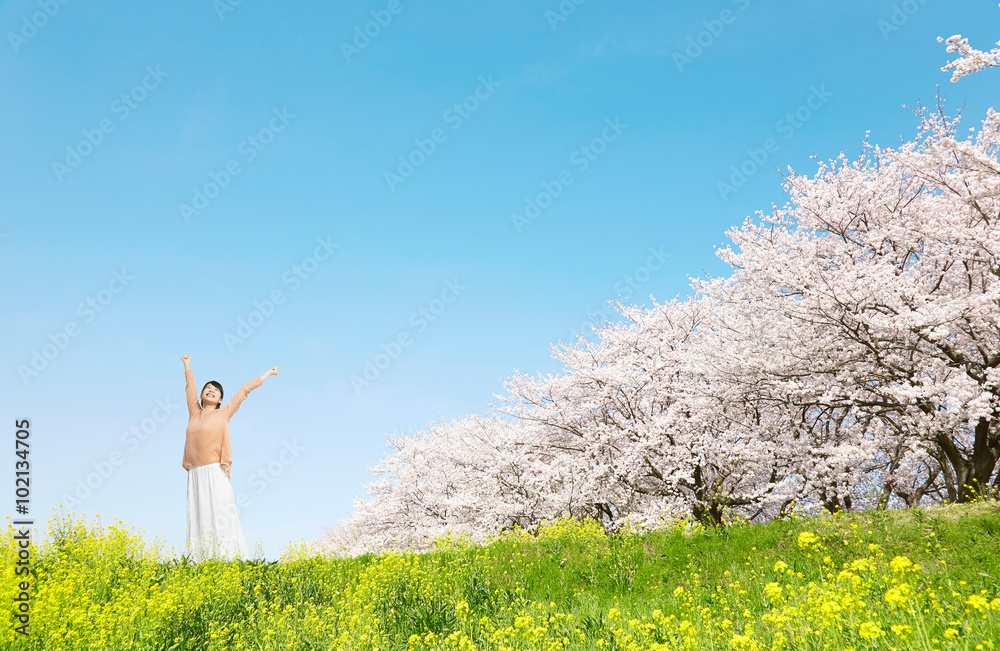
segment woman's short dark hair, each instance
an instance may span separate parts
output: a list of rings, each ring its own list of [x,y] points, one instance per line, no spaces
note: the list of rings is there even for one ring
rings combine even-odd
[[[220,394],[219,401],[215,409],[220,409],[224,393],[222,385],[216,381],[212,380],[213,381],[209,381],[204,385],[201,393],[203,394],[204,390],[207,386],[212,385],[218,389]],[[204,408],[204,405],[201,406]]]

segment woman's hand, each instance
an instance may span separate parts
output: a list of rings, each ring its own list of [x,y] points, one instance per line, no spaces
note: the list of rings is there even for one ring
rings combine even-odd
[[[184,363],[186,367],[190,365],[190,355],[186,353],[181,358]]]
[[[279,367],[275,366],[270,369],[266,372],[264,376],[265,378],[272,375],[277,375]]]

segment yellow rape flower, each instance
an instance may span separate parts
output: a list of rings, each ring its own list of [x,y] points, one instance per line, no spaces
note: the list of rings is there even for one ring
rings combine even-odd
[[[985,609],[989,607],[989,602],[985,598],[980,595],[971,595],[966,599],[966,604],[974,608],[980,612],[984,611]]]
[[[804,550],[809,548],[819,543],[819,537],[815,534],[811,532],[803,532],[799,534],[797,541],[800,548]]]
[[[764,587],[764,592],[769,601],[774,602],[779,602],[782,598],[782,586],[775,582],[769,582]]]
[[[890,626],[890,629],[895,636],[902,640],[907,640],[912,631],[912,627],[908,625],[902,624],[894,624]]]
[[[863,623],[859,627],[859,635],[869,641],[872,641],[884,635],[884,632],[878,624],[873,622],[868,621]]]
[[[756,649],[757,646],[754,640],[747,636],[736,634],[730,640],[730,646],[734,649]]]
[[[865,570],[870,571],[874,571],[876,568],[875,564],[871,558],[860,558],[852,561],[849,566],[849,569],[855,572]]]
[[[895,573],[901,574],[914,565],[911,560],[904,556],[895,556],[890,562],[890,569]]]
[[[889,589],[885,595],[885,601],[894,607],[898,607],[902,605],[907,601],[907,597],[911,592],[911,587],[907,583],[903,583]]]

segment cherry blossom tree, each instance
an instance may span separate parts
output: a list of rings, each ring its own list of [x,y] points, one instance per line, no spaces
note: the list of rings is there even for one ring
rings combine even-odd
[[[558,443],[560,465],[578,467],[587,479],[582,489],[590,514],[610,525],[635,512],[650,517],[687,513],[705,524],[722,524],[726,509],[749,520],[787,505],[801,481],[790,472],[803,450],[789,438],[788,415],[780,404],[764,402],[756,382],[717,382],[719,366],[732,367],[732,351],[717,352],[704,343],[721,339],[709,327],[713,313],[722,307],[705,297],[659,304],[648,310],[618,304],[616,308],[628,322],[596,328],[596,342],[580,337],[573,343],[553,347],[553,356],[563,364],[565,372],[558,376],[531,378],[518,374],[508,380],[501,410],[521,420],[534,422],[562,435]]]
[[[516,526],[528,528],[545,518],[576,510],[574,484],[580,480],[552,462],[552,453],[541,443],[545,436],[529,423],[512,422],[494,415],[485,417],[475,415],[461,420],[442,421],[412,435],[397,434],[388,438],[390,451],[372,471],[380,478],[366,486],[371,499],[355,499],[353,512],[335,529],[328,529],[316,544],[325,551],[339,555],[355,555],[387,548],[424,549],[430,540],[445,533],[466,534],[476,541],[491,533]]]
[[[956,34],[947,39],[947,52],[959,52],[959,57],[942,68],[942,71],[953,70],[951,81],[956,82],[962,77],[993,67],[1000,66],[1000,41],[997,42],[997,47],[988,52],[981,51],[970,46],[967,39]],[[939,37],[937,42],[943,42],[943,38]]]
[[[728,283],[787,319],[792,333],[778,361],[762,367],[763,372],[786,386],[804,384],[814,409],[854,408],[878,421],[884,433],[895,433],[878,444],[884,457],[903,461],[902,450],[922,450],[938,464],[925,463],[928,473],[940,472],[949,500],[968,501],[988,486],[1000,454],[1000,393],[998,389],[1000,358],[1000,232],[1000,168],[997,164],[1000,120],[992,109],[976,135],[959,142],[955,136],[959,121],[922,109],[919,138],[895,150],[865,144],[863,155],[853,163],[842,156],[821,166],[813,178],[792,173],[785,183],[789,204],[727,233],[739,249],[718,252],[735,270]],[[889,467],[886,490],[891,490],[897,468]],[[787,365],[788,358],[808,362]]]

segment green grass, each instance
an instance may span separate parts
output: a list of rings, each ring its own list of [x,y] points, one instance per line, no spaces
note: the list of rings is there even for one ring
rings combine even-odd
[[[558,522],[542,528],[538,537],[511,534],[482,547],[444,540],[431,553],[368,555],[353,559],[289,558],[280,562],[210,562],[192,565],[143,552],[141,540],[121,529],[62,524],[62,541],[36,550],[30,637],[14,636],[11,617],[0,644],[15,649],[385,649],[620,649],[715,648],[776,649],[989,649],[1000,636],[1000,600],[981,608],[969,599],[1000,599],[1000,507],[989,503],[913,510],[848,514],[685,532],[677,528],[640,534],[603,535],[597,527]],[[901,585],[911,595],[904,606],[893,606],[885,596]],[[890,559],[903,556],[920,566],[919,572],[890,569]],[[9,531],[3,550],[6,566],[13,568],[13,542]],[[1,598],[12,604],[13,577],[5,577]],[[804,532],[817,535],[815,544],[799,537]]]

